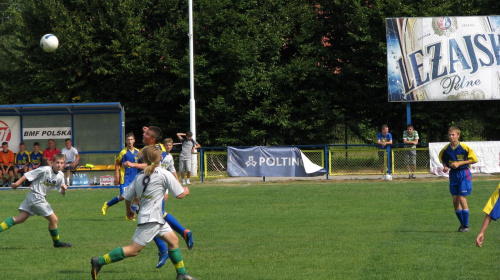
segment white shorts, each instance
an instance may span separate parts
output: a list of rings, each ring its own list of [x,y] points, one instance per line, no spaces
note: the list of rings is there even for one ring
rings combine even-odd
[[[187,160],[180,160],[179,163],[179,169],[180,173],[189,172],[191,172],[191,159]]]
[[[147,243],[151,242],[153,238],[157,236],[161,236],[167,233],[172,231],[172,230],[168,223],[163,224],[153,223],[148,223],[144,224],[138,225],[133,237],[132,238],[133,241],[138,244],[142,246],[146,246],[148,244]]]
[[[36,214],[44,217],[48,217],[54,213],[53,210],[50,205],[46,200],[45,196],[31,192],[27,195],[26,199],[21,203],[21,204],[18,209],[18,210],[22,210],[27,212],[32,216]]]

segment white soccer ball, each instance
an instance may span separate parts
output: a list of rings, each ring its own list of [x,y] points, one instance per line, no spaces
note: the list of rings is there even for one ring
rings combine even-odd
[[[46,34],[41,38],[40,43],[40,45],[42,49],[46,52],[53,52],[57,49],[59,45],[59,41],[57,37],[55,35],[51,34]]]
[[[386,180],[391,181],[392,180],[392,176],[389,174],[384,175],[382,176],[382,180]]]

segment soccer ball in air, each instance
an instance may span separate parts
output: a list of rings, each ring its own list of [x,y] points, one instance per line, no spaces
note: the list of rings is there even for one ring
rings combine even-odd
[[[46,52],[53,52],[58,48],[59,42],[58,38],[55,35],[51,34],[46,34],[41,38],[40,43],[40,45],[42,49]]]

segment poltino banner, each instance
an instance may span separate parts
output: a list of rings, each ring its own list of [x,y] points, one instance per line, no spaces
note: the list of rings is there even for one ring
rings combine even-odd
[[[500,99],[500,16],[482,16],[460,17],[445,17],[430,18],[386,18],[388,89],[388,102],[429,101],[478,100],[493,100]]]
[[[302,177],[317,176],[326,174],[326,170],[320,166],[313,163],[296,147],[268,147],[256,146],[258,147],[242,148],[228,147],[227,165],[227,169],[229,176],[236,177]]]

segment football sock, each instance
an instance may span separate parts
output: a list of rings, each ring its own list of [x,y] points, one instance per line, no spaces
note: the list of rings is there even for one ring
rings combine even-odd
[[[164,219],[170,226],[175,231],[182,236],[183,236],[185,230],[186,230],[175,218],[172,214],[168,213],[166,213],[166,215],[164,218]]]
[[[15,223],[13,217],[9,217],[11,218],[6,219],[4,222],[0,223],[0,232],[4,231],[10,228],[15,225]]]
[[[187,272],[184,266],[180,250],[180,248],[176,248],[176,249],[168,251],[170,258],[176,269],[178,275],[179,274],[186,274]]]
[[[111,252],[105,255],[98,258],[98,261],[99,265],[104,265],[123,260],[125,257],[124,252],[122,247],[120,247],[113,249]]]
[[[168,249],[166,243],[158,237],[154,237],[154,239],[153,239],[156,244],[158,248],[158,251],[163,254],[167,252]]]
[[[469,225],[469,209],[463,209],[462,212],[463,221],[463,225],[468,227]]]
[[[464,225],[463,214],[462,215],[463,210],[461,209],[459,210],[458,210],[455,212],[457,217],[459,220],[460,221],[461,225]]]
[[[108,206],[112,206],[116,204],[120,201],[119,198],[119,196],[117,196],[115,197],[109,201],[107,203]]]
[[[49,229],[50,234],[52,238],[54,246],[55,245],[59,245],[61,243],[59,234],[58,229],[59,228],[54,228],[56,229]]]

